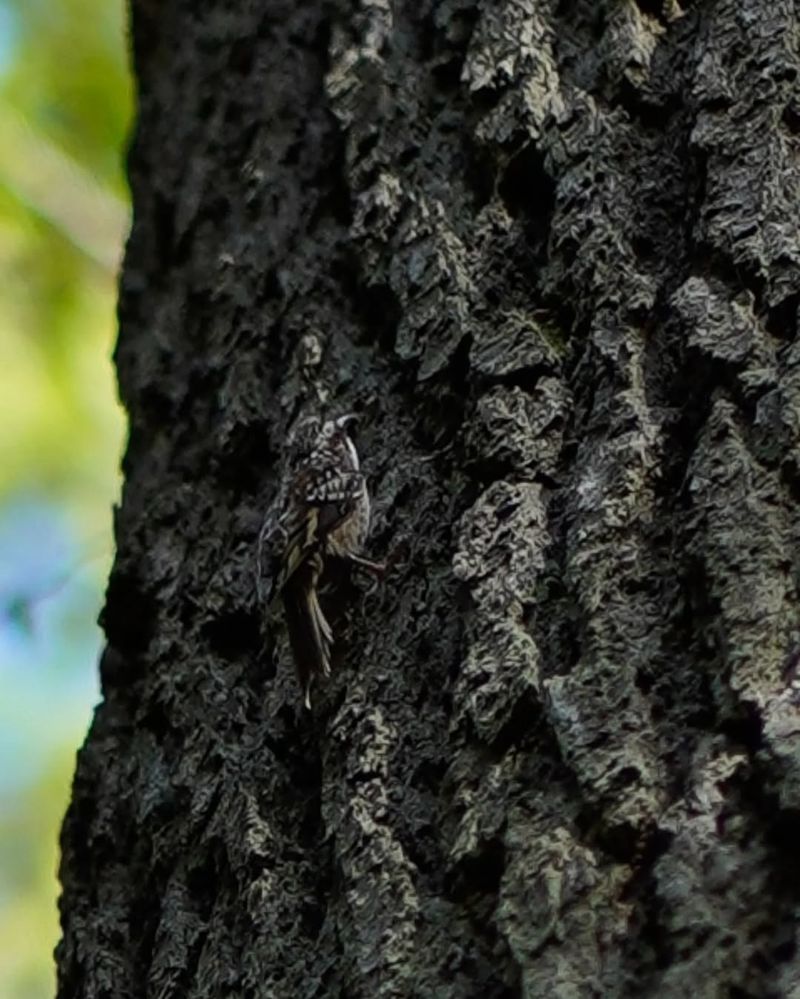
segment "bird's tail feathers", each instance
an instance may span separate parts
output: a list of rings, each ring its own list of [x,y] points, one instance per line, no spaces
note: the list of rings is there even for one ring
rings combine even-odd
[[[328,676],[330,672],[330,660],[333,635],[318,600],[316,584],[322,567],[312,564],[298,570],[285,585],[283,595],[289,637],[296,668],[306,707],[310,708],[310,689],[313,681],[318,675]]]

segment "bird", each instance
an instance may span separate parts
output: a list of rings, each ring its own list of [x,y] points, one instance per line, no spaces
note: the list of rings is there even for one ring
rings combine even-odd
[[[350,429],[357,420],[355,413],[324,420],[314,414],[299,421],[287,439],[285,466],[276,504],[265,520],[259,539],[257,580],[260,587],[264,579],[264,554],[270,557],[269,586],[265,601],[270,605],[278,595],[282,597],[290,644],[306,709],[311,707],[311,685],[318,676],[329,676],[333,633],[319,602],[318,586],[329,558],[345,559],[379,576],[386,566],[362,555],[370,527],[370,497]]]

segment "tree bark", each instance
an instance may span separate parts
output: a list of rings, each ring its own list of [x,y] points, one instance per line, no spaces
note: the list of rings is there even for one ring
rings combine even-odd
[[[795,5],[777,0],[697,2],[501,0],[134,3],[132,28],[140,110],[129,162],[135,214],[121,284],[118,377],[131,422],[115,559],[104,612],[103,697],[79,760],[63,837],[59,997],[685,997],[800,996],[800,718],[797,692],[800,453],[798,20]],[[370,553],[392,565],[377,591],[341,573],[322,596],[336,634],[334,674],[304,711],[281,621],[267,619],[254,590],[255,541],[280,477],[282,441],[295,418],[317,408],[363,413],[359,444],[375,501]]]

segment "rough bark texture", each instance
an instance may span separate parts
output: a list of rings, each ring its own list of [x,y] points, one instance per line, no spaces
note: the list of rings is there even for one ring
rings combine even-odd
[[[241,997],[800,996],[800,715],[784,675],[799,646],[800,343],[797,338],[800,166],[797,10],[786,0],[720,0],[703,3],[541,0],[329,0],[133,0],[133,40],[141,110],[130,160],[135,217],[121,285],[118,371],[131,425],[115,560],[104,613],[103,700],[81,755],[63,835],[60,997]],[[282,439],[293,419],[318,401],[364,414],[360,444],[376,500],[371,553],[395,560],[384,585],[371,594],[354,578],[341,578],[325,599],[338,634],[334,676],[304,713],[280,622],[264,625],[252,578],[256,535],[277,484]]]

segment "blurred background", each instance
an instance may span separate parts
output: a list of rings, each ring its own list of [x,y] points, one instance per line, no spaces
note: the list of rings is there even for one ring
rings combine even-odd
[[[112,556],[111,509],[119,493],[119,461],[124,438],[124,416],[118,404],[111,358],[115,336],[116,275],[130,212],[122,162],[132,111],[124,0],[0,0],[0,995],[5,999],[50,999],[54,993],[53,949],[58,939],[57,893],[58,829],[68,800],[74,760],[98,699],[97,660],[101,639],[96,621]]]

